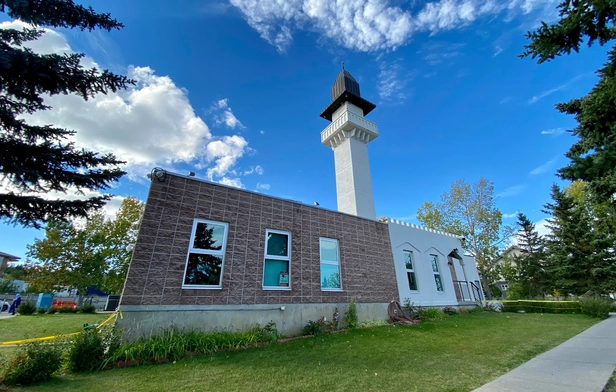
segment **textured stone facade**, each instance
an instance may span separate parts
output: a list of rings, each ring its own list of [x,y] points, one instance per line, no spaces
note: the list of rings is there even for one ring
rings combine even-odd
[[[388,228],[386,224],[319,208],[207,182],[192,178],[167,173],[163,181],[153,180],[121,301],[120,306],[151,305],[220,305],[348,303],[352,299],[359,303],[386,303],[399,298]],[[195,218],[229,223],[221,289],[183,289],[182,285],[193,224]],[[266,228],[291,232],[291,258],[290,291],[262,290]],[[321,291],[319,243],[320,236],[339,240],[342,292]]]

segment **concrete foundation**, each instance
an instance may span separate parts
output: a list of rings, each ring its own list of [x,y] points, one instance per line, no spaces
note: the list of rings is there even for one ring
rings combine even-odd
[[[315,321],[322,317],[326,317],[328,321],[332,319],[335,309],[338,308],[340,325],[345,326],[344,317],[349,307],[349,303],[315,303],[313,304],[269,304],[247,305],[185,305],[181,306],[167,305],[127,305],[121,306],[122,318],[118,319],[117,327],[123,330],[122,336],[124,340],[134,340],[144,337],[148,337],[160,334],[163,330],[173,327],[187,331],[196,330],[201,331],[222,330],[245,330],[256,324],[264,326],[271,321],[275,323],[278,331],[287,336],[299,335],[303,327],[311,320]],[[356,303],[359,322],[377,320],[389,320],[387,312],[388,303]]]

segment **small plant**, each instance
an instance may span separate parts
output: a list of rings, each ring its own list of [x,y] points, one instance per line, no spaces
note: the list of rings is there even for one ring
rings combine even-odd
[[[62,365],[62,358],[63,350],[59,343],[32,343],[21,346],[17,355],[10,361],[3,374],[1,380],[7,384],[12,385],[18,384],[25,385],[49,380],[52,376]]]
[[[346,312],[345,317],[345,321],[347,324],[349,329],[353,329],[358,327],[358,318],[356,304],[354,300],[352,299],[349,305],[349,310]]]
[[[77,313],[81,312],[81,308],[80,306],[76,306],[72,308],[72,313]]]
[[[112,328],[105,328],[100,330],[94,329],[86,330],[78,334],[74,340],[68,354],[68,367],[71,371],[76,372],[92,371],[101,369],[105,363],[106,359],[116,351],[119,345],[119,334]]]
[[[81,312],[84,313],[95,313],[96,309],[95,305],[94,305],[90,303],[85,303],[81,308]]]
[[[461,314],[467,314],[469,313],[469,309],[464,307],[462,307],[458,309],[458,313]]]
[[[54,314],[58,313],[58,310],[59,308],[55,306],[51,306],[47,311],[46,313],[49,314]]]
[[[35,303],[34,303],[30,301],[23,301],[17,308],[17,312],[21,315],[33,315],[37,310]]]
[[[469,313],[480,313],[484,311],[484,308],[480,306],[476,306],[468,310]]]
[[[73,313],[74,311],[74,307],[69,305],[64,305],[60,307],[57,310],[58,313]]]
[[[303,335],[309,335],[318,336],[323,334],[327,331],[327,327],[324,316],[315,321],[311,321],[313,320],[308,321],[307,325],[303,329]]]
[[[266,342],[273,342],[277,341],[280,337],[280,333],[277,330],[275,322],[271,321],[259,330],[261,330],[259,341]]]
[[[419,314],[420,316],[421,308],[415,307],[409,298],[405,298],[402,308],[404,313],[406,314],[406,316],[413,320],[420,319]]]
[[[369,321],[365,321],[359,324],[358,328],[368,328],[380,326],[384,326],[389,325],[386,321],[382,320],[373,320]]]
[[[613,301],[610,299],[604,298],[597,296],[593,296],[591,297],[584,297],[579,300],[581,312],[592,317],[596,317],[602,319],[607,318],[613,306]]]
[[[441,311],[437,308],[432,307],[428,308],[422,309],[423,311],[420,316],[422,320],[426,320],[428,319],[433,320],[445,318],[446,314]]]
[[[37,314],[45,314],[47,311],[48,310],[43,307],[39,307],[37,310]]]
[[[457,309],[450,306],[449,306],[442,308],[443,313],[444,313],[448,315],[455,315],[459,312],[458,311]]]

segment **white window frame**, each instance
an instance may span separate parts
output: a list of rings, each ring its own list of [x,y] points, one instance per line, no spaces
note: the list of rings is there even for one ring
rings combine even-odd
[[[438,255],[434,254],[430,254],[430,270],[433,272],[435,285],[436,288],[438,293],[443,293],[445,292],[444,287],[444,283],[441,271]],[[438,290],[438,286],[436,284],[436,276],[439,276],[441,284],[441,290]],[[432,257],[434,257],[436,261],[437,271],[434,271],[433,267],[432,266]]]
[[[411,263],[412,269],[408,269],[406,265],[406,259],[404,259],[404,263],[406,274],[407,282],[408,284],[408,274],[411,273],[413,274],[416,287],[416,289],[411,289],[409,284],[409,290],[412,292],[419,292],[419,285],[417,280],[417,276],[416,267],[414,256],[414,252],[410,250],[404,249],[403,250],[403,255],[405,258],[404,254],[406,253],[410,253]]]
[[[338,240],[336,239],[324,237],[319,237],[319,257],[320,261],[319,270],[319,284],[321,287],[321,291],[325,291],[342,292],[343,290],[341,269],[340,266],[340,245]],[[338,267],[338,272],[340,279],[340,288],[323,288],[322,286],[321,265],[334,265]],[[337,262],[330,261],[321,259],[321,245],[324,240],[336,243]]]
[[[221,289],[222,287],[224,270],[225,257],[228,233],[229,224],[225,222],[221,222],[202,219],[194,219],[188,251],[186,260],[184,273],[182,277],[182,289]],[[188,267],[189,258],[191,253],[202,254],[206,254],[216,256],[220,256],[222,260],[220,278],[218,285],[206,285],[184,284]],[[209,250],[193,248],[197,225],[203,223],[222,226],[224,227],[223,242],[220,250]]]
[[[281,290],[286,291],[291,290],[291,232],[282,231],[271,229],[266,229],[265,235],[264,246],[263,270],[262,279],[262,290]],[[265,272],[265,259],[279,260],[283,261],[287,261],[288,265],[288,276],[289,282],[288,286],[264,286]],[[287,256],[276,256],[267,254],[267,240],[270,233],[286,235],[287,237]]]

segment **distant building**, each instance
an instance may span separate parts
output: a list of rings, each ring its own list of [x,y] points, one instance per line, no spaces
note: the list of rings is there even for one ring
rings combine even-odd
[[[258,323],[264,325],[272,320],[283,334],[297,334],[308,321],[324,317],[330,319],[336,310],[343,315],[352,299],[357,303],[359,321],[388,319],[387,307],[392,300],[403,302],[407,299],[419,306],[464,306],[477,304],[483,297],[474,258],[464,255],[460,237],[395,220],[376,221],[367,145],[378,136],[378,126],[364,117],[377,106],[361,97],[358,82],[343,68],[332,86],[332,102],[320,115],[332,123],[321,132],[321,142],[334,150],[338,211],[252,192],[173,173],[157,168],[152,171],[150,189],[119,307],[124,317],[117,321],[128,339],[159,332],[161,328],[173,326],[190,329],[242,329]]]
[[[495,264],[501,264],[508,260],[515,266],[515,258],[520,256],[522,254],[522,250],[518,245],[513,245],[504,250],[503,253],[496,259]],[[511,283],[502,276],[499,276],[497,280],[493,282],[493,285],[499,289],[502,293],[502,298],[505,299],[507,298],[507,291]]]
[[[7,267],[9,262],[17,261],[20,260],[20,257],[15,256],[2,252],[0,252],[0,277],[3,275],[4,271]]]

